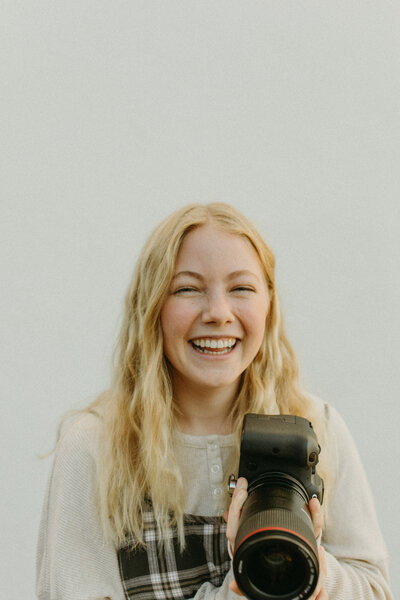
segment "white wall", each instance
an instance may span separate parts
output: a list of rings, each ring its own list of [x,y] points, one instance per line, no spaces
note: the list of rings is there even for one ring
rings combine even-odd
[[[2,445],[1,546],[2,595],[9,600],[34,597],[34,560],[38,525],[49,461],[36,458],[54,443],[56,425],[65,411],[85,404],[108,384],[110,358],[124,295],[137,253],[147,235],[163,216],[189,201],[229,201],[255,221],[277,255],[277,274],[288,330],[309,389],[337,407],[351,427],[367,470],[392,561],[391,573],[395,595],[400,595],[400,575],[396,567],[399,551],[399,347],[399,98],[400,94],[399,43],[400,10],[398,3],[387,2],[173,1],[85,2],[3,2],[0,7],[2,92],[0,97],[2,120],[1,283],[1,441]]]

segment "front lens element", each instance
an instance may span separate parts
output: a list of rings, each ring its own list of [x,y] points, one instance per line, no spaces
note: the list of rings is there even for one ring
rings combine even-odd
[[[305,586],[305,578],[309,576],[309,568],[303,553],[293,544],[283,541],[260,542],[260,543],[249,555],[246,562],[248,566],[247,576],[252,585],[268,597],[269,596],[285,597],[289,594],[296,595],[296,590],[302,590]]]

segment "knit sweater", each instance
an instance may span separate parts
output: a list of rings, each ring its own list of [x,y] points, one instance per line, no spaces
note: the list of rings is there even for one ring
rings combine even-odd
[[[105,541],[94,507],[97,443],[101,420],[89,413],[73,423],[64,434],[58,445],[47,486],[38,539],[36,593],[39,600],[122,600],[126,598],[121,579],[117,557],[117,548]],[[346,426],[336,410],[325,404],[325,412],[328,422],[328,446],[335,455],[329,509],[322,536],[322,544],[326,551],[327,573],[325,584],[330,600],[390,600],[387,551],[379,527],[371,493],[356,447]],[[226,505],[226,476],[236,470],[233,463],[234,435],[221,435],[193,436],[176,432],[174,439],[175,452],[185,485],[185,512],[195,515],[210,516],[221,515]],[[201,585],[192,600],[233,600],[239,597],[227,588],[233,577],[231,568],[221,586],[217,588],[208,582]]]

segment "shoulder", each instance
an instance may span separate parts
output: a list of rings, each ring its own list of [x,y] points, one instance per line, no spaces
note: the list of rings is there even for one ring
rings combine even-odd
[[[356,468],[362,470],[362,466],[360,456],[352,435],[345,421],[337,409],[329,403],[321,400],[319,397],[311,396],[312,415],[315,417],[316,433],[322,447],[322,455],[329,466],[329,471],[334,480],[343,475],[345,471]]]
[[[358,452],[350,430],[344,419],[336,408],[328,403],[324,403],[324,415],[328,438],[331,443],[334,444],[335,450],[338,454],[344,455],[349,453],[359,460]]]
[[[333,439],[337,441],[338,439],[351,441],[351,434],[343,418],[338,411],[338,410],[328,403],[315,396],[310,396],[310,398],[313,414],[315,414],[318,420],[323,423],[328,437],[332,441]]]
[[[96,480],[97,466],[99,453],[97,449],[101,422],[99,418],[92,414],[82,413],[65,423],[54,453],[52,466],[49,473],[43,510],[44,536],[48,532],[50,527],[59,520],[61,515],[75,515],[65,517],[70,524],[76,519],[76,515],[91,512],[93,503],[91,497]]]
[[[337,409],[330,404],[326,402],[319,401],[320,410],[323,408],[325,431],[325,436],[323,452],[329,466],[330,476],[330,484],[332,488],[332,503],[335,496],[340,497],[342,502],[345,497],[355,505],[357,501],[357,494],[362,493],[365,499],[371,507],[374,505],[370,488],[360,454],[350,430],[345,421]]]
[[[102,420],[100,416],[95,413],[83,413],[65,425],[56,448],[55,459],[56,464],[84,462],[95,462],[99,449],[100,435],[102,428]]]

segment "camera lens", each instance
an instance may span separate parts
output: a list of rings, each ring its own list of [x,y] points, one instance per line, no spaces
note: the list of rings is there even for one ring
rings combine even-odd
[[[254,587],[268,597],[276,597],[281,598],[294,593],[302,587],[304,580],[308,573],[308,570],[305,557],[297,549],[291,542],[279,541],[273,538],[269,543],[267,540],[257,542],[258,547],[249,555],[247,577]]]
[[[315,589],[319,573],[316,542],[311,518],[308,511],[306,494],[298,483],[288,478],[277,477],[277,482],[269,481],[250,490],[248,498],[243,508],[240,524],[235,544],[233,563],[235,578],[240,589],[250,600],[296,600],[309,598]]]

